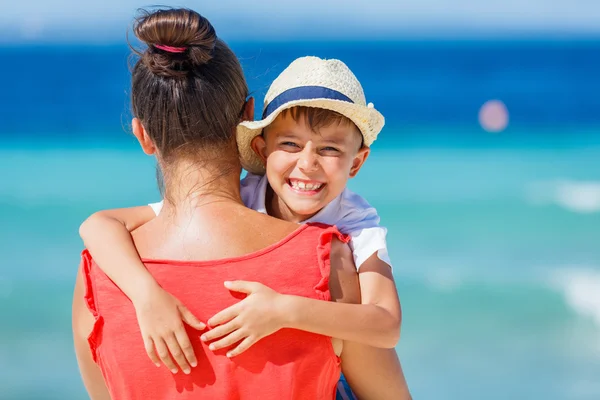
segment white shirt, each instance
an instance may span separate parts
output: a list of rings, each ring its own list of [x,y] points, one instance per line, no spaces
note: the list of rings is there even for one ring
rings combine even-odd
[[[314,222],[337,226],[341,232],[350,236],[350,245],[353,252],[354,260],[357,270],[369,258],[376,253],[381,260],[391,266],[391,262],[387,250],[386,237],[387,229],[379,225],[380,219],[375,209],[365,199],[346,188],[343,192],[315,215],[303,222]],[[241,182],[241,197],[246,206],[259,212],[267,214],[265,202],[266,191],[268,182],[266,176],[248,174]],[[158,216],[164,203],[163,202],[148,204]]]

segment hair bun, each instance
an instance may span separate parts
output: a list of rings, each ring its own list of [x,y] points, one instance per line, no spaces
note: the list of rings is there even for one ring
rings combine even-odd
[[[209,62],[213,56],[213,52],[217,42],[217,36],[213,27],[208,20],[196,12],[188,9],[163,9],[151,12],[143,10],[141,16],[137,18],[134,27],[134,32],[137,37],[148,45],[148,49],[142,55],[142,60],[154,74],[167,77],[180,77],[185,76],[193,70]]]

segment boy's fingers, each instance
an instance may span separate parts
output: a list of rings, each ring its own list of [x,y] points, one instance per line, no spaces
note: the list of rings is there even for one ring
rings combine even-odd
[[[237,321],[233,320],[225,324],[218,326],[215,328],[206,332],[201,336],[201,341],[208,342],[222,337],[239,328]]]
[[[178,372],[178,368],[171,358],[169,351],[163,339],[159,339],[155,341],[156,350],[159,357],[165,366],[174,374]]]
[[[220,349],[229,347],[241,341],[245,337],[244,333],[240,330],[236,330],[223,338],[209,345],[210,350],[215,351]]]
[[[178,343],[180,347],[183,352],[185,357],[191,366],[193,367],[197,366],[197,360],[194,351],[193,347],[186,332],[183,326],[181,329],[175,332],[175,336]]]
[[[240,303],[237,303],[221,311],[212,317],[208,321],[208,325],[211,327],[215,327],[224,324],[229,321],[233,319],[239,314],[238,310],[240,306]]]
[[[192,371],[181,348],[174,334],[171,334],[164,339],[172,356],[175,360],[181,369],[185,374],[188,374]]]
[[[144,340],[144,346],[147,353],[152,362],[158,367],[160,367],[160,360],[155,350],[154,341],[150,338],[144,337],[143,342]]]
[[[228,281],[224,282],[224,286],[228,289],[232,291],[244,293],[249,294],[256,290],[260,284],[256,282],[238,280],[236,281]]]
[[[227,353],[227,357],[233,357],[237,356],[241,354],[247,350],[254,344],[258,341],[251,336],[248,336],[234,349],[230,351]]]
[[[192,327],[198,330],[202,330],[206,328],[206,324],[205,324],[198,319],[195,315],[188,310],[185,306],[181,305],[179,308],[183,321]]]

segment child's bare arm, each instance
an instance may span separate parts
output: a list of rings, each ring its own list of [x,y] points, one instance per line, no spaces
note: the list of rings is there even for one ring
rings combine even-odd
[[[106,274],[130,299],[134,305],[146,351],[153,362],[159,366],[161,360],[174,374],[180,369],[186,373],[190,373],[190,366],[197,366],[197,361],[182,320],[194,328],[201,330],[205,328],[205,324],[200,321],[176,298],[161,288],[143,264],[133,242],[130,232],[154,218],[154,211],[148,206],[101,211],[94,214],[81,225],[80,232],[86,246],[96,263]]]
[[[219,339],[211,344],[215,350],[232,346],[241,341],[241,343],[228,352],[228,356],[235,356],[248,349],[253,343],[284,327],[296,327],[285,324],[292,312],[299,314],[308,322],[302,327],[306,330],[334,337],[354,337],[351,333],[357,329],[367,336],[369,331],[360,325],[373,323],[373,315],[354,323],[343,320],[347,317],[337,315],[340,309],[350,307],[350,312],[360,315],[356,310],[364,309],[365,305],[355,304],[361,302],[361,291],[352,254],[348,246],[336,240],[332,244],[331,258],[330,291],[332,299],[336,303],[284,295],[277,293],[260,283],[239,281],[228,283],[229,289],[249,293],[244,300],[218,314],[208,322],[216,328],[203,335],[202,340],[209,341]],[[410,394],[395,350],[371,347],[351,340],[344,340],[341,357],[343,371],[358,399],[395,400],[411,400]],[[368,271],[372,273],[376,268],[363,263],[364,273]],[[381,301],[378,296],[368,296],[373,302]],[[384,263],[386,269],[381,274],[391,273],[390,267]],[[375,289],[385,289],[385,285],[378,285],[375,279]],[[344,329],[348,332],[337,332]],[[368,279],[367,284],[373,284]]]
[[[97,264],[106,274],[133,302],[146,295],[149,288],[157,284],[140,259],[132,239],[130,232],[153,219],[155,215],[150,206],[140,206],[129,208],[99,211],[91,215],[80,227],[79,232],[87,248]]]
[[[410,392],[397,355],[395,349],[387,349],[377,348],[350,341],[344,341],[341,356],[343,373],[356,397],[361,400],[411,400]],[[352,257],[346,245],[338,241],[333,241],[332,246],[330,283],[330,289],[332,300],[338,303],[347,303],[356,304],[361,302],[361,291]],[[390,267],[385,263],[388,272]]]
[[[342,371],[355,396],[361,400],[408,400],[412,399],[402,367],[395,350],[376,348],[358,343],[345,341],[343,347],[343,351],[341,355],[342,365]]]
[[[343,373],[356,397],[361,400],[411,400],[410,392],[397,355],[395,349],[387,349],[377,348],[350,341],[344,341],[341,356]],[[356,269],[349,253],[346,245],[336,240],[332,244],[330,284],[330,291],[332,300],[338,303],[347,303],[356,304],[361,302],[361,289],[357,278]],[[390,267],[384,264],[389,272]]]
[[[231,356],[240,354],[262,338],[271,334],[282,328],[293,328],[381,348],[393,348],[397,342],[399,328],[399,305],[394,309],[394,304],[398,300],[388,264],[382,263],[388,270],[378,271],[376,266],[365,263],[364,280],[368,290],[380,290],[390,292],[379,295],[367,293],[366,298],[374,303],[352,304],[336,303],[296,296],[280,294],[257,282],[234,281],[226,283],[228,289],[249,294],[244,300],[218,313],[209,320],[208,325],[217,327],[202,335],[202,340],[209,342],[221,338],[210,345],[213,350],[228,347],[244,339],[238,346],[229,352]],[[357,279],[352,252],[348,246],[334,241],[332,245],[331,258],[332,269],[331,286],[343,279]],[[348,271],[352,271],[351,275],[345,274],[339,277],[334,276],[335,271]],[[332,286],[331,291],[333,296],[336,288]],[[397,312],[397,317],[391,314]]]
[[[359,270],[359,276],[361,295],[361,303],[367,305],[372,305],[377,307],[382,311],[382,318],[379,322],[379,327],[382,333],[380,345],[375,347],[388,348],[394,348],[398,342],[400,336],[401,320],[401,308],[396,285],[394,279],[390,265],[380,259],[376,254],[374,254],[364,262]]]
[[[325,335],[380,348],[393,348],[398,343],[401,319],[401,312],[396,289],[390,267],[374,254],[361,267],[359,274],[361,297],[361,304],[339,304],[292,296],[287,296],[288,306],[288,318],[285,326]],[[337,246],[332,247],[332,263],[335,257],[339,258],[342,262],[354,264],[350,250],[347,246]]]

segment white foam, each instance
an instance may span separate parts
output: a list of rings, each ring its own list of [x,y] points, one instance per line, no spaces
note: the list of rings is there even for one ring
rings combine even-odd
[[[596,181],[557,180],[548,182],[538,182],[529,186],[526,193],[528,200],[534,204],[556,204],[568,210],[579,213],[589,213],[600,212],[600,182]]]
[[[600,269],[588,267],[575,267],[567,270],[557,271],[552,277],[552,284],[562,292],[565,298],[566,303],[578,314],[586,317],[592,318],[600,328]]]

